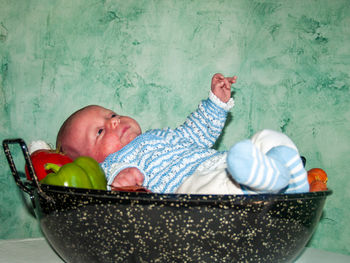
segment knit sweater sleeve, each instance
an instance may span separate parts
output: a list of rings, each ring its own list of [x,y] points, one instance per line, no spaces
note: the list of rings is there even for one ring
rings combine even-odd
[[[177,135],[185,138],[200,146],[205,147],[212,147],[220,135],[225,124],[227,117],[228,111],[233,107],[234,103],[232,99],[227,103],[221,102],[211,91],[207,100],[203,100],[199,105],[197,110],[188,116],[184,124],[174,130],[177,134]]]

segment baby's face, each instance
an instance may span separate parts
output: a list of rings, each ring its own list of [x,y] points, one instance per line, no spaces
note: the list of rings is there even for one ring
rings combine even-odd
[[[138,123],[132,118],[125,116],[121,116],[110,110],[99,106],[90,106],[80,112],[76,115],[69,126],[69,133],[61,144],[74,145],[74,148],[78,155],[83,155],[92,157],[99,162],[101,162],[110,154],[119,150],[129,143],[139,135],[141,134],[141,129]]]

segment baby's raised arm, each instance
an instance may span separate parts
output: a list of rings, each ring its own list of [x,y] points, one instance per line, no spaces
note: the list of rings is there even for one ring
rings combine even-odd
[[[236,82],[237,77],[224,77],[222,74],[218,73],[213,76],[211,86],[211,94],[209,94],[209,99],[201,102],[197,110],[190,115],[183,124],[174,130],[174,131],[178,136],[187,138],[195,143],[204,147],[212,147],[220,135],[226,120],[228,111],[233,105],[233,101],[231,98],[231,85]]]
[[[221,73],[217,73],[212,77],[211,90],[222,102],[226,103],[230,100],[231,96],[231,85],[235,83],[237,78],[236,76],[230,77],[224,77]]]

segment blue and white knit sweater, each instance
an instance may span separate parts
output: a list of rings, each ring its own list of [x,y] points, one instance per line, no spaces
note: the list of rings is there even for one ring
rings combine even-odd
[[[201,102],[197,110],[188,117],[183,125],[175,129],[158,129],[150,130],[137,137],[131,142],[120,150],[108,156],[101,165],[107,177],[108,185],[110,185],[119,172],[128,167],[136,167],[143,173],[144,177],[143,186],[152,191],[158,193],[173,193],[183,182],[187,178],[192,175],[201,164],[212,157],[225,154],[223,152],[219,152],[211,148],[220,135],[226,121],[228,110],[233,107],[234,103],[232,99],[227,103],[221,102],[211,91],[208,99]]]

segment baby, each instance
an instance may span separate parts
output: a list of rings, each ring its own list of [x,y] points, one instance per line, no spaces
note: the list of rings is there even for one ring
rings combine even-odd
[[[81,109],[74,113],[64,122],[57,136],[57,148],[73,159],[81,155],[93,157],[100,163],[105,172],[109,187],[136,186],[142,186],[154,192],[161,193],[222,194],[270,193],[283,192],[288,193],[309,192],[307,176],[297,149],[293,142],[284,134],[269,130],[264,130],[256,134],[249,140],[244,140],[235,144],[229,151],[217,151],[211,148],[220,135],[225,123],[228,112],[235,104],[231,96],[231,85],[236,82],[236,77],[225,77],[220,73],[213,75],[209,97],[200,103],[198,109],[189,116],[183,125],[175,129],[156,129],[142,133],[139,124],[132,118],[125,116],[121,116],[110,110],[94,104]]]

